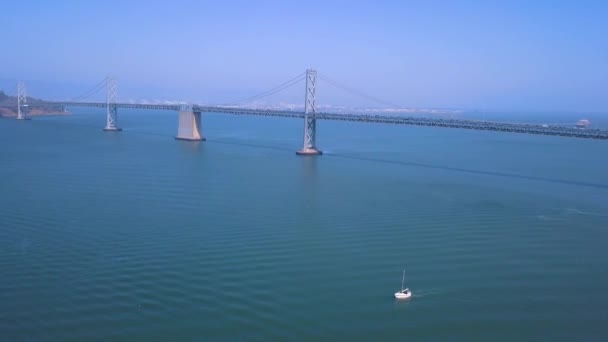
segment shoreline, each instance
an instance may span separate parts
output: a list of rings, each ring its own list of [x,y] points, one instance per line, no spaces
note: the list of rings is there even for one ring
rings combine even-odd
[[[27,116],[58,116],[71,115],[71,111],[61,111],[53,110],[55,111],[35,109],[37,110],[31,110],[31,111],[27,113]],[[0,111],[0,117],[10,118],[12,117],[16,117],[17,113],[11,109],[1,108]]]

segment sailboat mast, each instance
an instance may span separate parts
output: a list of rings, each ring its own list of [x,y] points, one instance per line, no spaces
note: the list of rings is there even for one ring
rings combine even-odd
[[[403,270],[402,285],[401,290],[403,290],[404,283],[405,269]]]

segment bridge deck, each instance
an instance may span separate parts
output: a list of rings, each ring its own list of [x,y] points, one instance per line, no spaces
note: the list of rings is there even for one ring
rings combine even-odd
[[[316,113],[316,118],[320,120],[330,120],[375,123],[407,125],[453,128],[506,132],[541,135],[597,139],[608,140],[608,130],[590,129],[580,129],[572,127],[538,125],[538,124],[504,123],[498,122],[433,118],[422,118],[398,116],[353,114],[322,113]],[[297,118],[304,118],[304,112],[255,109],[251,109],[232,107],[192,105],[192,110],[196,112],[217,113],[226,114]],[[178,111],[183,107],[178,104],[148,104],[116,103],[117,108],[168,110]],[[91,102],[86,103],[80,102],[41,102],[29,105],[30,107],[49,106],[61,106],[96,107],[101,108],[106,107],[107,103]]]

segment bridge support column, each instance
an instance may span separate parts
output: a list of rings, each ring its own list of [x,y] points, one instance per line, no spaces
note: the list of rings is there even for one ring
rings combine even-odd
[[[106,100],[107,106],[106,121],[106,125],[103,129],[103,131],[110,131],[115,132],[122,131],[122,128],[118,128],[118,121],[117,104],[116,106],[117,98],[117,87],[115,79],[108,77],[106,79]]]
[[[174,138],[178,140],[195,141],[206,141],[202,134],[202,125],[201,112],[194,112],[191,105],[185,105],[181,107],[178,116],[178,129],[177,136]]]
[[[312,69],[307,69],[306,72],[305,106],[304,131],[303,144],[302,150],[296,151],[296,155],[307,156],[321,155],[322,151],[318,150],[316,146],[316,71]]]
[[[27,101],[25,83],[21,81],[17,83],[17,115],[16,119],[19,120],[27,120],[31,119],[27,116],[27,106],[28,108]]]

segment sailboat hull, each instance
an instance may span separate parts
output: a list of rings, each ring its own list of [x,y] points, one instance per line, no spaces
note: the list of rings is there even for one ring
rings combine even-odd
[[[401,292],[396,292],[394,295],[396,299],[409,299],[412,295],[413,294],[409,291],[405,293]]]

